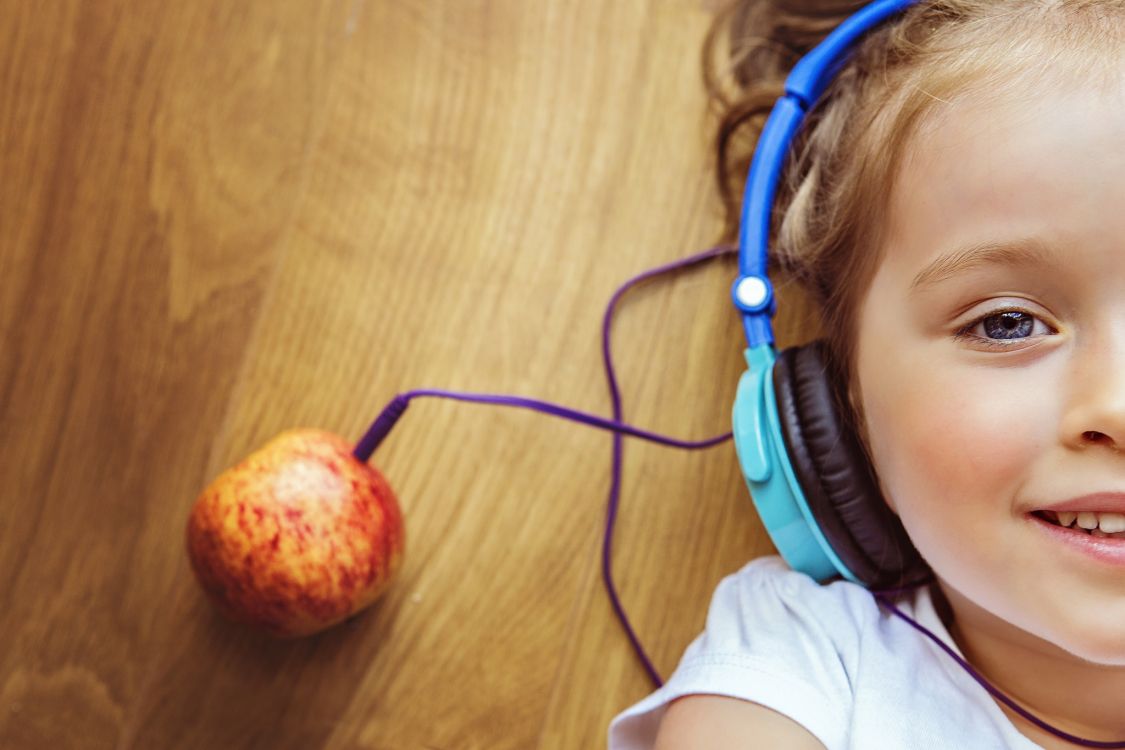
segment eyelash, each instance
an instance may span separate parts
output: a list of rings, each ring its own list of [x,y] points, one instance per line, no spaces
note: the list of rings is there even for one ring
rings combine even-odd
[[[983,348],[992,351],[1010,351],[1018,347],[1019,343],[1035,337],[1029,336],[1019,339],[1011,339],[1012,343],[1003,343],[999,340],[976,335],[970,332],[979,324],[985,320],[1010,312],[1021,313],[1030,317],[1034,320],[1041,322],[1051,331],[1051,336],[1058,332],[1040,316],[1021,308],[1003,308],[990,311],[980,316],[961,328],[954,334],[954,338],[958,340],[970,339]]]

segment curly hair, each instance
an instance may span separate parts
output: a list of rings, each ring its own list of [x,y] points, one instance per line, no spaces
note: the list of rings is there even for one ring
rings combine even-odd
[[[779,184],[770,233],[770,271],[799,284],[818,313],[819,334],[826,339],[830,366],[865,445],[867,441],[861,404],[853,393],[854,329],[859,305],[882,256],[887,211],[899,166],[908,154],[912,137],[924,137],[927,116],[965,94],[997,90],[1021,76],[1044,77],[1058,74],[1119,81],[1125,28],[1125,0],[923,0],[870,31],[859,41],[797,133]],[[756,141],[793,65],[848,17],[868,3],[851,0],[733,0],[717,11],[703,46],[703,73],[711,109],[718,121],[714,144],[715,176],[726,217],[719,242],[737,238],[742,190]]]

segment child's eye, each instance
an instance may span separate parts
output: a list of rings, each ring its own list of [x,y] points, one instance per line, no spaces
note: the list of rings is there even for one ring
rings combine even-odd
[[[1009,349],[1034,335],[1053,334],[1057,332],[1036,316],[1024,310],[1012,309],[991,312],[977,319],[960,329],[954,336],[959,339],[971,339],[977,344],[986,348],[997,350]]]

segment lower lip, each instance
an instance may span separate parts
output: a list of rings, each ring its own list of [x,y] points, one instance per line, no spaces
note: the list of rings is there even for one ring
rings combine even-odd
[[[1034,515],[1028,514],[1034,526],[1038,528],[1052,540],[1056,541],[1105,564],[1120,566],[1125,566],[1125,539],[1105,537],[1095,537],[1083,532],[1077,531],[1053,524]]]

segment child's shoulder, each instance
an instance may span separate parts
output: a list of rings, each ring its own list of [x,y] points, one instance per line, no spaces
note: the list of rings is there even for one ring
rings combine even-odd
[[[892,648],[901,632],[888,620],[869,590],[843,579],[822,585],[804,573],[792,570],[777,554],[756,558],[721,580],[712,594],[704,630],[687,649],[678,669],[691,670],[719,664],[732,668],[744,667],[759,672],[780,672],[779,680],[800,674],[829,695],[838,696],[854,685],[860,657],[868,658]],[[919,593],[899,603],[909,614],[917,608]]]
[[[609,729],[610,750],[647,750],[653,746],[666,708],[676,699],[690,695],[724,696],[760,704],[800,724],[827,748],[921,748],[978,747],[1028,749],[1038,747],[1020,734],[981,686],[910,625],[882,610],[869,590],[844,580],[821,585],[803,573],[794,572],[777,555],[753,560],[722,580],[714,592],[703,632],[688,646],[675,672],[664,686],[614,718]],[[896,607],[957,650],[936,610],[930,589],[922,587],[895,600]]]
[[[724,578],[722,583],[731,582],[752,587],[766,587],[785,595],[821,596],[827,594],[824,598],[832,600],[854,600],[858,602],[865,602],[872,599],[870,592],[857,584],[841,579],[825,583],[819,583],[806,574],[792,569],[778,554],[757,557],[749,561],[740,569]]]
[[[844,580],[823,584],[789,568],[777,555],[757,558],[723,579],[713,593],[704,630],[688,647],[667,685],[617,718],[611,730],[611,748],[650,747],[655,730],[664,707],[678,696],[693,694],[721,695],[756,702],[794,719],[829,747],[842,747],[852,727],[858,701],[882,701],[872,693],[901,695],[917,679],[919,660],[927,658],[923,646],[909,628],[883,614],[869,590]],[[927,609],[928,595],[921,590],[897,603],[901,609],[913,615]]]
[[[846,580],[820,584],[807,575],[793,570],[777,555],[755,559],[722,580],[713,593],[704,630],[686,650],[676,671],[675,681],[734,686],[751,680],[768,691],[770,696],[805,706],[818,705],[818,715],[809,721],[826,720],[835,726],[846,725],[857,687],[871,674],[903,667],[902,632],[882,614],[870,591]],[[914,612],[917,595],[900,603],[903,609]],[[793,715],[798,708],[765,703],[786,713]]]
[[[777,554],[754,559],[722,580],[714,592],[708,614],[707,632],[723,633],[733,624],[740,639],[766,638],[772,635],[793,639],[795,626],[802,628],[795,634],[810,637],[816,635],[834,644],[837,649],[853,647],[866,630],[878,627],[885,618],[871,593],[859,585],[843,580],[822,584],[803,573],[792,570]],[[914,595],[904,605],[911,610],[916,603]]]

